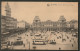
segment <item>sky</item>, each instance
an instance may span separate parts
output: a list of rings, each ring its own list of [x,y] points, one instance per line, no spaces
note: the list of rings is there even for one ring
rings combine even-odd
[[[35,16],[39,16],[40,20],[43,21],[49,20],[53,21],[57,21],[60,17],[61,16],[63,15],[67,21],[69,21],[73,19],[78,20],[78,2],[8,2],[10,6],[11,10],[11,17],[15,18],[19,21],[23,20],[29,23],[32,23],[35,17]],[[1,14],[5,16],[6,15],[5,12],[6,14],[5,9],[5,5],[8,3],[6,2],[2,2],[1,5]]]

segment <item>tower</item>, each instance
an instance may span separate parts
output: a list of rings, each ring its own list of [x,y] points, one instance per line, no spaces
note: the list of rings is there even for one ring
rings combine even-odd
[[[59,27],[60,32],[61,31],[65,31],[66,29],[67,24],[66,26],[66,20],[63,15],[61,16],[60,17],[58,21],[60,26]]]
[[[39,16],[35,16],[34,21],[33,19],[33,23],[39,23],[40,21]]]
[[[61,16],[60,17],[58,21],[61,22],[65,22],[66,20],[63,15]]]
[[[35,18],[34,18],[32,26],[34,31],[39,31],[40,29],[40,25],[41,25],[40,21],[39,16],[35,16]]]
[[[6,15],[6,16],[11,17],[11,9],[8,3],[8,1],[5,7]]]

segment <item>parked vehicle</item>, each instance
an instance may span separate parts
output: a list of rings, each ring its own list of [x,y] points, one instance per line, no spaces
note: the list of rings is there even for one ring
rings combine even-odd
[[[46,45],[45,40],[41,39],[34,39],[33,41],[33,45]]]
[[[7,42],[3,42],[2,44],[1,42],[1,49],[4,49],[8,48],[8,43]]]
[[[50,44],[56,44],[56,42],[50,42]]]
[[[12,43],[14,44],[12,45],[16,45],[14,46],[19,45],[23,45],[23,41],[17,41]]]

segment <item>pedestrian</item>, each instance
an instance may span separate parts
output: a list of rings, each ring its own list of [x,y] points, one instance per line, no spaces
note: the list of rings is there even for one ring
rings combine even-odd
[[[61,50],[60,46],[59,49],[60,50]]]
[[[25,48],[25,43],[24,46]]]
[[[73,48],[73,43],[72,46]]]
[[[7,47],[8,49],[8,44]]]
[[[71,43],[71,40],[70,41]]]
[[[55,39],[54,40],[55,42]]]

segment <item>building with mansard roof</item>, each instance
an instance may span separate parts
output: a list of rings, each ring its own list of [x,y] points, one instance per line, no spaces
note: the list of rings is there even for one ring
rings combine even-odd
[[[56,20],[55,22],[50,20],[45,21],[41,21],[39,18],[39,16],[38,16],[36,17],[35,17],[31,26],[32,31],[68,31],[69,30],[70,32],[71,28],[79,30],[78,29],[78,21],[76,20],[66,21],[65,17],[64,16],[60,16],[60,17],[57,22]]]
[[[3,33],[8,32],[12,30],[15,30],[17,27],[17,19],[11,17],[5,16],[2,15],[1,18],[1,32]]]
[[[55,22],[50,20],[45,21],[41,21],[39,18],[39,16],[38,16],[34,18],[32,25],[32,27],[31,27],[33,31],[66,31],[67,24],[66,23],[66,18],[65,20],[64,16],[61,16],[58,21]]]
[[[70,21],[70,28],[73,29],[77,29],[78,31],[78,21],[73,19],[73,20]]]
[[[64,16],[60,16],[59,20],[57,21],[62,22],[66,22],[66,18],[65,20]]]
[[[27,22],[22,20],[22,21],[17,22],[17,28],[20,29],[26,29],[30,28],[29,22],[28,24]]]
[[[1,15],[1,34],[8,32],[14,31],[17,27],[17,19],[16,19],[12,17],[11,16],[11,9],[8,3],[7,3],[5,7],[6,15],[6,16]]]

